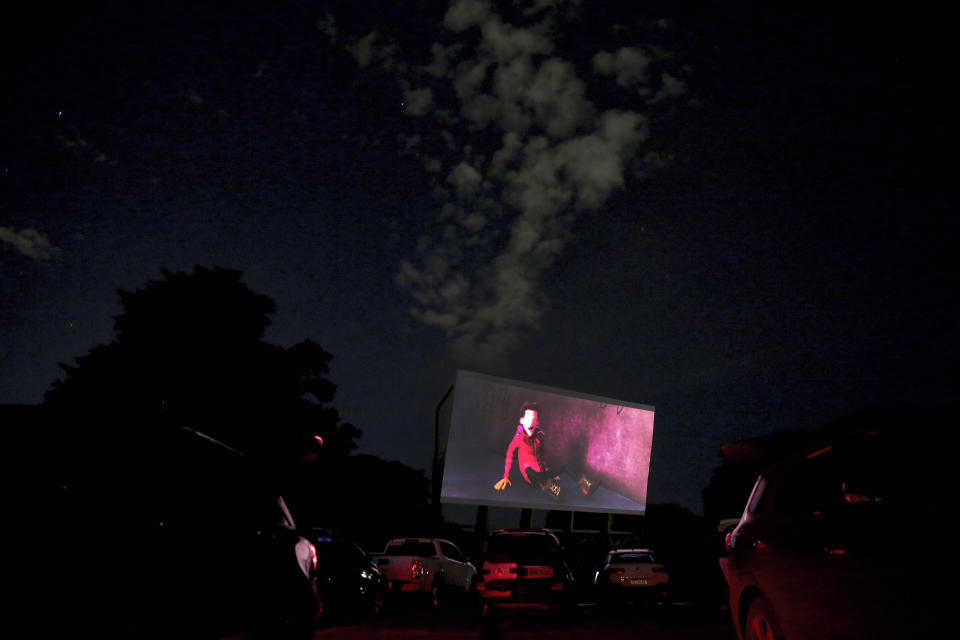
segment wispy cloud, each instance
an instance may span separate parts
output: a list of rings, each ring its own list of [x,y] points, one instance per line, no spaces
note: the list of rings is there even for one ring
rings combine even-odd
[[[46,235],[36,229],[28,228],[17,231],[11,228],[0,227],[0,245],[7,249],[13,249],[28,257],[43,260],[48,260],[58,257],[59,249],[51,245]]]
[[[663,50],[626,45],[605,50],[566,46],[560,29],[574,27],[573,17],[590,6],[562,0],[513,3],[512,22],[489,0],[453,0],[444,16],[428,62],[417,67],[399,60],[400,47],[381,31],[373,31],[346,45],[360,66],[390,70],[396,77],[405,114],[428,125],[403,139],[406,150],[423,162],[425,170],[437,176],[437,193],[443,198],[411,258],[402,262],[396,280],[412,296],[411,316],[445,332],[458,362],[497,370],[529,331],[536,330],[549,303],[548,275],[571,240],[572,223],[578,214],[600,212],[612,193],[626,187],[633,173],[627,171],[649,137],[646,110],[686,92],[681,76],[662,69]],[[609,105],[589,93],[599,83],[606,83],[628,99]],[[610,32],[627,30],[623,25],[609,25]]]

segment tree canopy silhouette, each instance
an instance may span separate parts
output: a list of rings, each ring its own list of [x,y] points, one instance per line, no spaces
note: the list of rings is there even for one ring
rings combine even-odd
[[[276,463],[299,460],[316,454],[318,435],[324,440],[324,455],[345,455],[352,451],[361,432],[351,424],[341,423],[338,411],[330,405],[337,387],[326,378],[332,355],[309,339],[287,348],[266,343],[262,338],[276,307],[272,298],[252,292],[241,280],[242,273],[232,269],[196,267],[192,273],[162,271],[163,276],[132,292],[118,291],[124,312],[115,318],[116,337],[109,344],[96,346],[72,365],[61,365],[66,373],[45,395],[44,404],[75,425],[84,417],[86,427],[71,435],[74,441],[106,443],[127,439],[153,427],[187,427],[210,436],[246,454]]]

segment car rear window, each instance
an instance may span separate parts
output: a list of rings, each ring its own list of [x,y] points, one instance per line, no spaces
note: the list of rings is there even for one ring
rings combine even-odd
[[[611,556],[610,563],[652,563],[656,562],[652,554],[648,553],[618,553]]]
[[[528,536],[501,535],[492,537],[488,540],[487,551],[488,556],[505,555],[520,561],[533,561],[543,559],[559,551],[555,541],[548,536],[535,535]]]
[[[388,545],[385,551],[384,555],[389,556],[434,556],[436,552],[433,543],[427,542],[407,541]]]

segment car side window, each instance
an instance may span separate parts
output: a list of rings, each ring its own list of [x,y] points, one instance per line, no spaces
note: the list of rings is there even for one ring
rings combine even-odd
[[[867,437],[847,458],[843,466],[842,477],[844,499],[847,504],[854,505],[869,503],[883,504],[898,501],[897,491],[917,480],[919,474],[903,473],[904,469],[910,469],[909,453],[904,453],[899,450],[887,450],[892,445],[878,437]],[[899,473],[890,473],[893,460],[903,465],[897,467]],[[922,484],[914,487],[910,494],[915,495],[922,489]]]
[[[445,542],[440,542],[440,547],[443,554],[449,558],[459,562],[465,562],[464,558],[457,548],[453,544]]]
[[[842,498],[842,482],[836,470],[834,456],[829,452],[814,457],[802,459],[782,468],[767,478],[767,483],[757,505],[757,513],[795,517],[819,515],[836,507]]]

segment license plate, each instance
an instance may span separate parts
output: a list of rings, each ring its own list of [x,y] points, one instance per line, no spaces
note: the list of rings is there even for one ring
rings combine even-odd
[[[643,586],[648,584],[647,579],[643,578],[645,579],[632,579],[630,580],[630,584],[634,586]]]

